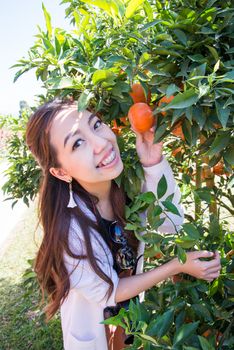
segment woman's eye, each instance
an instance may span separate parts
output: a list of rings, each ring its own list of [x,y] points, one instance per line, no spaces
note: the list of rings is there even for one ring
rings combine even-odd
[[[100,119],[96,121],[94,125],[94,129],[98,128],[102,123],[102,121]]]
[[[84,140],[80,139],[77,139],[79,140],[76,140],[72,147],[72,150],[74,150],[82,144],[80,143]]]

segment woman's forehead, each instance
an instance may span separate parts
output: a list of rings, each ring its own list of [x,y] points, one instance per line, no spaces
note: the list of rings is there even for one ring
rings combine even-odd
[[[56,143],[60,140],[62,143],[63,141],[65,136],[69,133],[71,133],[81,128],[90,115],[91,113],[88,111],[78,112],[76,107],[71,107],[64,109],[57,113],[53,120],[51,127],[50,133],[50,137],[53,145],[54,142]]]

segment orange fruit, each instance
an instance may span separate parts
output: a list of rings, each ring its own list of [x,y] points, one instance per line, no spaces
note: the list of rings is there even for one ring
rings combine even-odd
[[[213,168],[213,173],[216,175],[223,175],[224,173],[224,166],[223,162],[219,161]]]
[[[156,259],[160,259],[163,255],[160,251],[159,253],[156,253],[155,257]]]
[[[159,108],[162,104],[163,103],[167,104],[171,102],[174,98],[173,94],[172,96],[168,97],[165,96],[159,100],[158,104]],[[162,112],[160,113],[164,116],[166,116],[166,112]]]
[[[153,125],[155,120],[151,108],[145,103],[140,102],[131,106],[128,113],[128,117],[130,122],[133,129],[138,132],[141,133],[148,131]]]
[[[212,334],[212,330],[211,329],[207,329],[203,334],[202,332],[202,336],[206,338],[210,336]]]
[[[131,88],[132,89],[130,93],[129,93],[132,98],[134,103],[138,103],[141,102],[145,103],[149,103],[151,98],[151,94],[149,90],[148,95],[146,100],[146,98],[143,87],[142,86],[140,83],[134,83]]]
[[[213,125],[215,129],[219,129],[223,127],[222,126],[220,123],[213,123]]]
[[[122,126],[118,126],[116,120],[117,119],[114,119],[113,124],[112,130],[117,136],[120,135],[121,135],[122,131],[120,130],[124,127]]]
[[[174,284],[184,281],[183,277],[181,276],[183,275],[178,274],[176,275],[171,276],[172,283]]]

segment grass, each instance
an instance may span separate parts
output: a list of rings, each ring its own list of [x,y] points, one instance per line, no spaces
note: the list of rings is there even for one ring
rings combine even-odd
[[[51,321],[47,325],[44,320],[44,315],[39,305],[40,299],[38,286],[35,282],[35,279],[27,279],[26,282],[22,275],[31,268],[27,260],[34,258],[37,246],[34,240],[34,235],[36,224],[36,216],[35,205],[32,205],[26,212],[24,217],[17,225],[12,233],[11,237],[0,252],[0,293],[1,297],[0,312],[0,350],[24,350],[28,349],[39,350],[63,350],[62,337],[60,320],[58,315]]]

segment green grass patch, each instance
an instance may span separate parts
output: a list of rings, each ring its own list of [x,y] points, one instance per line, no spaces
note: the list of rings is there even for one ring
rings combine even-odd
[[[0,293],[1,297],[0,312],[0,350],[24,350],[28,349],[39,350],[63,350],[62,339],[62,335],[59,314],[47,324],[45,323],[44,316],[40,302],[39,288],[34,278],[25,280],[23,276],[25,272],[30,271],[30,265],[27,260],[33,259],[37,250],[37,246],[34,239],[36,223],[37,223],[35,206],[31,206],[26,212],[25,216],[17,225],[12,233],[11,237],[0,252]]]

